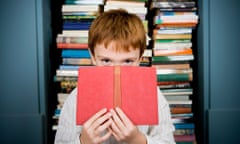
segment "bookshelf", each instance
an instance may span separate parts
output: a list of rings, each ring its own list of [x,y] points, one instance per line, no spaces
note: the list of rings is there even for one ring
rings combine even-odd
[[[52,103],[49,118],[49,122],[50,124],[48,128],[50,135],[49,142],[53,144],[59,116],[62,106],[69,94],[77,85],[77,71],[79,67],[92,66],[89,53],[87,48],[88,30],[91,23],[101,11],[102,0],[88,1],[70,1],[64,0],[62,1],[52,1],[53,10],[56,10],[53,14],[53,20],[52,18],[54,32],[52,54],[51,56],[53,61],[52,62],[54,66],[52,69],[53,73],[52,78],[52,84],[54,91],[51,92],[53,96],[51,99]]]
[[[150,29],[151,29],[150,33],[152,37],[152,48],[153,54],[151,62],[153,67],[157,68],[158,86],[169,103],[170,107],[171,115],[175,128],[174,136],[176,143],[187,142],[193,143],[197,143],[196,134],[196,126],[195,121],[196,121],[194,109],[194,100],[197,96],[193,87],[194,83],[197,82],[195,78],[197,72],[193,67],[193,63],[195,66],[196,57],[197,53],[195,52],[196,48],[196,44],[194,42],[196,27],[198,23],[197,6],[197,2],[192,0],[184,1],[159,1],[153,0],[148,2],[149,8],[150,18],[149,18],[152,22]]]
[[[95,1],[95,3],[91,2],[92,1],[87,2],[79,1],[69,1],[65,0],[60,7],[60,17],[62,21],[61,25],[60,30],[56,35],[56,48],[60,53],[60,62],[55,71],[54,82],[58,85],[59,89],[57,92],[57,102],[54,113],[53,117],[55,124],[51,127],[55,131],[57,128],[59,116],[60,113],[65,100],[66,100],[71,91],[77,86],[77,82],[78,68],[89,66],[93,66],[90,58],[90,54],[88,50],[88,31],[92,21],[97,17],[101,11],[101,6],[104,2],[101,0]]]

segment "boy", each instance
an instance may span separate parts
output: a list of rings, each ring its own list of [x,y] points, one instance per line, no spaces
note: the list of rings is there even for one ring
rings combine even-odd
[[[159,90],[158,91],[158,97],[159,125],[153,126],[135,126],[119,107],[108,111],[105,107],[95,114],[81,126],[76,126],[76,104],[77,90],[75,89],[69,96],[64,105],[60,115],[59,124],[55,139],[55,144],[64,144],[68,143],[75,144],[89,144],[110,143],[112,144],[117,143],[140,144],[171,144],[175,143],[173,137],[174,126],[172,124],[170,114],[169,105]],[[93,64],[97,66],[113,66],[118,65],[125,66],[138,66],[142,55],[146,46],[146,40],[144,28],[141,20],[136,15],[127,13],[125,10],[120,9],[118,10],[111,10],[104,13],[97,17],[92,24],[89,33],[89,39],[88,44]]]

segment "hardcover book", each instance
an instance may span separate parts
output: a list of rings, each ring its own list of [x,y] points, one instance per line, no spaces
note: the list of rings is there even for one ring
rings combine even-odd
[[[81,125],[92,116],[101,109],[104,108],[110,109],[116,107],[120,107],[123,111],[128,117],[135,125],[153,125],[158,124],[158,112],[157,85],[156,72],[155,68],[151,67],[122,66],[109,66],[103,67],[98,67],[80,68],[78,75],[78,88],[77,105],[77,109],[76,124]]]

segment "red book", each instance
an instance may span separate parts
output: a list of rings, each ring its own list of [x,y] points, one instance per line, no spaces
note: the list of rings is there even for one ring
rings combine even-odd
[[[111,66],[107,67],[101,66],[103,67],[95,67],[81,68],[79,69],[78,82],[77,110],[76,121],[78,125],[81,125],[93,115],[101,109],[106,108],[110,109],[116,107],[120,107],[132,122],[136,125],[153,125],[158,124],[158,108],[157,87],[157,83],[156,72],[155,68],[151,67],[124,66],[119,66],[113,67]]]
[[[62,49],[88,49],[88,44],[86,43],[57,43],[57,48]]]

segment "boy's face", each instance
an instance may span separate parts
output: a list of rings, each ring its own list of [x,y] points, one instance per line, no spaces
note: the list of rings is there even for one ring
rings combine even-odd
[[[94,65],[99,66],[138,66],[140,62],[140,50],[138,49],[130,49],[130,51],[129,52],[123,51],[115,51],[117,50],[113,48],[111,42],[106,49],[103,44],[99,45],[96,45],[95,49],[94,50],[94,55],[92,55],[92,61]]]

